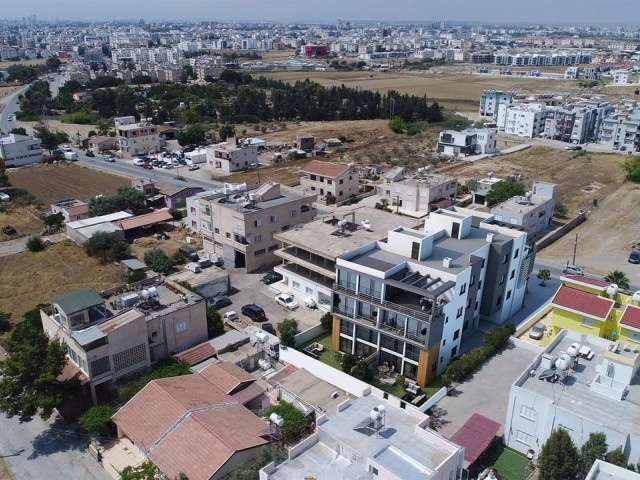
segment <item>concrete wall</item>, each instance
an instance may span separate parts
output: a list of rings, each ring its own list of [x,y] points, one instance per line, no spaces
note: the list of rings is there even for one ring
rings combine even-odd
[[[426,401],[426,402],[419,407],[418,408],[421,412],[425,413],[429,409],[435,405],[447,395],[447,388],[443,387]]]
[[[574,229],[582,223],[587,219],[587,212],[583,212],[568,223],[546,236],[539,240],[536,244],[537,252],[548,246],[552,244],[559,239]]]
[[[310,328],[299,333],[295,337],[295,345],[296,347],[309,341],[326,332],[325,331],[321,323]]]
[[[289,458],[290,460],[296,457],[302,453],[309,448],[318,443],[319,439],[319,435],[317,431],[308,437],[300,442],[289,449]]]

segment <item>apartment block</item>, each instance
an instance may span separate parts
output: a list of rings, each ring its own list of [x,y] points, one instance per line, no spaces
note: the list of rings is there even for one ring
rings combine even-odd
[[[513,105],[501,104],[498,110],[498,128],[508,134],[516,135],[521,137],[532,138],[536,137],[544,131],[545,121],[549,112],[545,104],[539,103],[533,103],[529,104],[515,104]]]
[[[41,163],[43,159],[43,151],[40,139],[25,135],[13,134],[0,136],[0,159],[3,160],[6,167],[18,167],[35,163]]]
[[[300,182],[301,186],[318,195],[328,198],[335,198],[334,202],[339,202],[359,193],[359,176],[352,164],[346,165],[336,163],[313,160],[300,170],[301,175]]]
[[[522,307],[528,277],[532,270],[535,253],[526,242],[527,234],[495,225],[493,216],[466,209],[454,208],[432,212],[425,223],[424,232],[400,227],[390,230],[386,241],[375,241],[338,257],[336,264],[336,278],[333,288],[333,349],[367,358],[375,354],[377,363],[387,363],[394,370],[424,386],[444,370],[452,358],[459,354],[462,337],[476,330],[481,319],[501,325]]]
[[[609,145],[613,147],[625,147],[629,150],[639,151],[640,147],[640,110],[634,109],[627,112],[623,112],[614,114],[607,117],[602,121],[598,134],[598,142],[602,144]]]
[[[551,109],[545,121],[544,134],[545,137],[560,141],[578,144],[596,140],[600,126],[605,117],[612,111],[612,106],[607,102],[579,102],[570,104],[563,108],[559,108]]]
[[[235,137],[230,137],[224,142],[213,145],[207,147],[206,157],[207,159],[207,166],[215,170],[220,170],[227,173],[238,171],[257,166],[258,160],[258,145],[242,144],[238,145]]]
[[[640,365],[640,351],[636,344],[624,346],[618,343],[589,334],[562,330],[512,385],[504,428],[504,441],[507,446],[530,456],[536,460],[541,448],[555,429],[562,428],[567,431],[576,445],[580,447],[587,441],[591,433],[604,432],[610,449],[621,447],[629,463],[634,464],[640,461],[640,388],[636,374]]]
[[[115,119],[115,126],[119,149],[123,155],[128,156],[144,155],[151,153],[159,152],[161,147],[161,140],[158,131],[158,127],[147,121],[136,122],[133,116],[127,117],[119,117]]]
[[[486,90],[481,93],[479,112],[480,116],[484,116],[495,117],[498,112],[498,108],[500,104],[504,104],[509,105],[513,103],[516,93],[514,92],[490,91]]]
[[[491,208],[491,212],[495,217],[495,222],[503,225],[507,225],[526,232],[530,239],[535,239],[544,234],[552,223],[557,199],[557,184],[535,181],[532,186],[530,191],[526,192],[524,196],[515,196]]]
[[[43,328],[49,337],[59,339],[67,345],[69,361],[88,381],[94,403],[110,395],[118,382],[148,370],[152,363],[205,341],[208,338],[205,299],[171,282],[166,281],[144,289],[128,291],[126,286],[101,295],[92,289],[86,288],[52,298],[51,305],[40,311]]]
[[[422,167],[412,176],[407,176],[404,167],[394,167],[383,175],[383,183],[376,186],[378,195],[389,197],[391,205],[397,211],[404,214],[417,217],[424,216],[434,210],[452,205],[457,192],[457,177],[451,177],[446,175],[429,173],[429,167]]]
[[[370,207],[360,207],[351,211],[327,215],[318,220],[305,224],[302,228],[277,233],[274,238],[282,243],[282,248],[275,251],[275,255],[282,259],[282,263],[274,267],[275,271],[283,275],[283,282],[294,296],[302,303],[308,298],[312,298],[321,308],[331,309],[332,287],[336,277],[336,259],[354,249],[370,243],[374,240],[382,240],[387,237],[388,231],[396,227],[417,228],[420,220],[407,216],[399,216],[392,213]]]
[[[275,234],[297,228],[313,219],[316,211],[312,204],[316,201],[316,194],[302,195],[290,190],[282,188],[278,183],[269,182],[254,190],[246,191],[246,185],[234,186],[229,185],[220,190],[206,192],[187,199],[187,226],[202,237],[204,250],[222,257],[227,265],[237,268],[244,268],[249,273],[264,267],[271,266],[278,262],[275,252],[279,247],[279,242],[274,238]]]

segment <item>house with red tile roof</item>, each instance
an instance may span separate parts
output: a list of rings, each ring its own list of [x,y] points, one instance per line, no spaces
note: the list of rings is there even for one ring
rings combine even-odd
[[[301,185],[309,191],[318,194],[320,198],[334,197],[334,202],[339,202],[359,193],[359,176],[352,165],[347,165],[316,160],[313,160],[301,169]]]
[[[256,458],[260,448],[269,443],[269,426],[245,406],[251,401],[254,394],[262,395],[265,391],[255,383],[255,378],[234,364],[218,363],[207,367],[202,373],[152,381],[114,415],[113,420],[117,427],[119,438],[127,437],[167,478],[177,478],[182,472],[191,480],[206,480],[223,478],[241,465]]]

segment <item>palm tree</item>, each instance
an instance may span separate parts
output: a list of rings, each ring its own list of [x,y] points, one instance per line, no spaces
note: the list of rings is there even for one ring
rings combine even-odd
[[[605,281],[613,284],[617,284],[620,288],[625,289],[629,289],[629,280],[627,276],[623,271],[619,270],[613,270],[607,274],[604,278]]]

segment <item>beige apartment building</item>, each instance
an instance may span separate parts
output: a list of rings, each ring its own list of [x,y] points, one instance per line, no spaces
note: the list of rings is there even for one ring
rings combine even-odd
[[[237,268],[245,268],[248,273],[276,264],[278,260],[274,252],[279,248],[279,243],[274,237],[276,233],[297,229],[300,225],[312,221],[317,210],[312,206],[316,199],[316,194],[301,194],[282,187],[277,183],[269,182],[256,189],[247,191],[245,185],[240,185],[235,188],[226,187],[220,190],[206,192],[187,199],[187,226],[202,237],[204,250],[224,258],[225,264]]]
[[[313,160],[300,170],[301,176],[300,183],[303,187],[325,199],[333,197],[335,202],[339,202],[359,193],[359,174],[354,170],[353,165],[345,165],[336,163]]]
[[[157,126],[146,120],[137,123],[132,115],[127,117],[119,117],[115,119],[115,126],[119,149],[124,156],[146,155],[148,153],[152,153],[159,152],[162,145]]]
[[[258,163],[258,145],[242,144],[238,145],[235,137],[228,137],[226,141],[218,144],[208,146],[206,150],[207,166],[210,168],[227,173],[246,169],[251,167]]]
[[[118,382],[147,371],[152,363],[189,348],[207,340],[206,304],[203,298],[169,281],[141,290],[126,291],[126,287],[119,289],[109,296],[102,296],[92,289],[87,288],[54,297],[49,307],[41,310],[41,318],[44,330],[52,338],[58,338],[67,345],[69,362],[68,366],[88,379],[92,397],[94,403],[110,396]]]

